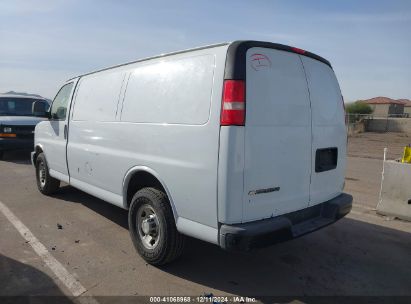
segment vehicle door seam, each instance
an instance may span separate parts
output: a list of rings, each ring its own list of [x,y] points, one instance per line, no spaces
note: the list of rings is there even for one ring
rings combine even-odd
[[[124,81],[127,75],[127,72],[125,72],[123,76],[123,77],[119,93],[117,103],[115,117],[116,122],[118,118],[117,116],[118,114],[118,110],[119,106],[123,91],[124,83]]]
[[[78,85],[80,81],[80,78],[75,82],[74,86],[70,102],[70,105],[69,110],[67,114],[67,122],[66,127],[67,131],[66,134],[65,152],[66,159],[65,160],[66,162],[67,172],[69,183],[70,181],[70,174],[68,160],[68,152],[69,132],[69,127],[72,111],[72,110],[74,106],[75,97],[77,96],[77,91]]]
[[[124,108],[124,104],[126,93],[127,91],[130,78],[131,78],[132,72],[130,72],[129,71],[127,80],[124,91],[122,98],[121,108],[120,117],[119,121],[121,121],[123,109]]]
[[[305,77],[305,83],[306,81],[308,95],[310,108],[310,124],[311,128],[310,133],[310,146],[311,144],[310,151],[310,164],[309,193],[308,192],[309,196],[308,206],[310,206],[311,202],[311,191],[312,177],[313,171],[312,173],[313,163],[313,116],[312,105],[311,94],[308,80],[308,76],[305,68],[304,63],[301,57],[301,55],[298,55],[299,58],[302,65],[303,72]]]

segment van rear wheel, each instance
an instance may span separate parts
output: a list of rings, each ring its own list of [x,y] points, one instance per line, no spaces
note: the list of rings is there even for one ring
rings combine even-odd
[[[50,176],[49,171],[44,153],[40,153],[37,157],[35,162],[37,186],[39,190],[42,194],[48,195],[52,194],[57,191],[60,185],[60,181]]]
[[[172,261],[179,257],[183,251],[184,241],[184,236],[180,234],[177,230],[169,201],[165,193],[155,188],[143,188],[136,193],[132,199],[129,211],[129,230],[134,245],[137,251],[144,260],[153,265],[163,265]]]

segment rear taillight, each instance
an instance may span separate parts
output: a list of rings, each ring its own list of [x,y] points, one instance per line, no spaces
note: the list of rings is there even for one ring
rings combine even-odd
[[[224,82],[222,102],[222,107],[220,124],[223,126],[236,125],[244,126],[245,120],[245,81],[241,80],[225,80]]]

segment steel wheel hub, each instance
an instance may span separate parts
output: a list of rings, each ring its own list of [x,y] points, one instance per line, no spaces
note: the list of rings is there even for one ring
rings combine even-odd
[[[150,205],[146,204],[141,206],[138,210],[137,215],[137,229],[139,233],[139,236],[141,240],[143,245],[148,249],[154,249],[158,244],[161,231],[158,219],[156,214],[153,208]]]
[[[43,161],[42,160],[39,164],[38,172],[39,178],[40,183],[41,187],[44,187],[46,182],[46,169]]]

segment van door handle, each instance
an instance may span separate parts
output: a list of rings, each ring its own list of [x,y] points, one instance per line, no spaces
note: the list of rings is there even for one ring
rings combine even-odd
[[[64,125],[64,139],[67,139],[67,125]]]

